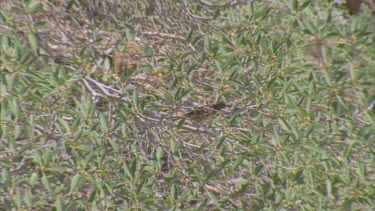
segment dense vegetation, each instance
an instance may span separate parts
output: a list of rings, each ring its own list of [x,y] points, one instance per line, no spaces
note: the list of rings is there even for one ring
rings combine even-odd
[[[178,0],[125,0],[19,1],[7,0],[1,2],[0,17],[1,26],[0,101],[0,209],[11,210],[247,210],[370,210],[375,207],[375,153],[374,132],[375,96],[374,88],[375,50],[374,15],[365,4],[357,14],[349,16],[346,8],[330,1],[291,0],[275,1],[228,1]]]

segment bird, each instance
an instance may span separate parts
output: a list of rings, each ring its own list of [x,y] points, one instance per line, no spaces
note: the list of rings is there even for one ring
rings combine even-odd
[[[196,109],[185,114],[185,117],[191,120],[196,123],[202,123],[210,119],[218,112],[224,108],[228,107],[228,105],[223,102],[219,102],[219,103],[209,106],[203,106],[196,108]]]

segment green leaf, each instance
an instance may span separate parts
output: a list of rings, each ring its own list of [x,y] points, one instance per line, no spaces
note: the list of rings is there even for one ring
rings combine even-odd
[[[41,22],[37,22],[35,25],[35,28],[39,30],[46,30],[46,27],[47,23],[43,21],[39,21]]]
[[[62,174],[66,172],[67,170],[67,168],[65,167],[57,166],[53,166],[47,169],[49,170],[47,171],[58,174]]]
[[[240,157],[237,158],[231,169],[233,171],[237,171],[239,166],[243,163],[244,159],[241,155]]]
[[[111,67],[111,63],[109,57],[106,56],[104,59],[103,65],[103,69],[105,70],[109,70]]]
[[[338,100],[343,107],[346,107],[344,108],[348,110],[349,108],[346,103],[342,97],[343,96],[338,95],[336,96]]]
[[[56,210],[59,211],[65,211],[65,207],[63,197],[61,196],[57,196],[56,203]]]
[[[231,159],[225,159],[220,165],[219,169],[216,171],[218,172],[222,170],[227,164],[231,162]]]
[[[165,153],[164,149],[160,147],[158,147],[156,151],[156,157],[159,162],[160,162]]]
[[[284,119],[280,119],[279,117],[278,121],[282,128],[286,131],[290,133],[291,133],[291,130],[289,125]]]
[[[304,26],[305,29],[308,34],[316,34],[318,32],[318,28],[317,27],[312,21],[308,20],[305,21],[300,23],[299,21],[299,23]]]
[[[259,89],[261,89],[262,86],[261,85],[259,78],[254,74],[252,74],[252,78],[255,86]]]
[[[81,151],[88,152],[92,151],[92,148],[88,145],[84,144],[80,144],[75,148]]]
[[[207,191],[207,193],[210,199],[218,206],[220,206],[218,202],[218,200],[217,196],[209,191]]]
[[[47,192],[51,192],[52,191],[50,183],[46,175],[43,175],[41,179],[43,186],[49,191]]]
[[[109,128],[107,119],[103,112],[100,112],[99,115],[99,119],[101,126],[101,128],[104,133],[108,132],[108,128]]]
[[[241,196],[242,195],[247,191],[248,191],[248,186],[251,184],[247,181],[243,184],[242,184],[240,189],[239,190],[235,192],[235,195]]]
[[[5,23],[3,24],[8,24],[9,22],[9,18],[5,12],[1,9],[0,10],[0,14],[1,22]]]
[[[179,87],[175,95],[175,100],[179,100],[183,98],[185,96],[190,92],[190,89],[186,90],[185,88],[181,87]]]
[[[328,179],[325,180],[326,185],[326,189],[327,197],[329,197],[332,193],[332,184],[330,180]]]
[[[35,0],[30,0],[32,1],[28,1],[27,7],[28,11],[29,11],[34,14],[36,14],[42,11],[43,11],[43,3],[42,5],[39,1]]]
[[[133,173],[125,162],[124,162],[123,166],[123,170],[126,175],[132,180],[133,180]]]
[[[307,0],[301,5],[299,10],[302,11],[303,10],[311,4],[311,0]]]
[[[331,48],[326,46],[321,47],[323,48],[323,55],[324,63],[329,65],[330,64],[332,63],[332,58],[333,56]]]
[[[210,180],[210,179],[216,175],[217,171],[218,170],[214,169],[212,170],[206,175],[205,180],[206,182]]]
[[[225,139],[225,138],[226,137],[221,134],[218,138],[216,144],[216,149],[219,149],[223,143]]]
[[[171,191],[172,200],[175,201],[179,200],[178,199],[179,192],[178,187],[176,184],[172,184]]]
[[[137,109],[139,108],[139,101],[138,92],[135,90],[134,89],[132,96],[132,102]]]
[[[6,168],[12,168],[13,166],[13,164],[8,160],[0,160],[0,165]]]
[[[149,45],[145,45],[144,50],[146,56],[148,57],[152,57],[154,54],[153,50]]]
[[[132,175],[134,178],[136,171],[137,173],[137,160],[139,159],[135,158],[134,158],[131,164],[131,171],[133,175]]]
[[[37,49],[39,45],[38,44],[38,40],[36,34],[33,32],[29,32],[28,35],[28,41],[34,51],[35,50]]]
[[[213,17],[213,19],[217,19],[220,15],[220,9],[217,9],[214,14]]]
[[[233,126],[231,125],[235,125],[238,115],[239,114],[235,114],[231,116],[228,122],[228,125]]]
[[[4,184],[4,187],[7,188],[11,188],[13,185],[13,179],[12,179],[10,174],[8,170],[7,169],[6,167],[2,172],[2,180],[3,180],[2,184]]]
[[[195,31],[191,28],[190,28],[188,33],[185,38],[185,39],[187,42],[191,42],[192,36],[194,32]]]
[[[55,124],[59,127],[58,128],[62,129],[61,130],[61,132],[68,134],[72,133],[70,131],[70,127],[68,123],[68,122],[61,118],[59,118],[58,121],[59,124]],[[61,126],[63,127],[60,127]]]
[[[185,116],[184,118],[183,118],[179,121],[177,125],[177,129],[181,129],[183,126],[186,120]]]
[[[111,146],[115,153],[116,151],[116,153],[120,152],[120,145],[115,141],[111,140],[109,141],[111,145]]]
[[[291,85],[292,81],[287,81],[283,86],[282,91],[281,89],[280,94],[285,94],[285,93],[289,88]]]
[[[28,208],[32,207],[32,197],[33,199],[30,189],[27,189],[24,194],[24,198],[23,200],[27,206],[28,207],[30,207]]]
[[[297,11],[298,9],[298,0],[291,0],[291,7],[292,11]]]
[[[81,187],[83,180],[80,175],[77,174],[75,175],[71,178],[70,186],[70,190],[69,193],[71,194],[76,190],[77,190]]]
[[[332,84],[330,73],[327,68],[323,68],[322,70],[323,72],[324,78],[329,86],[333,85]]]
[[[22,205],[22,198],[23,200],[22,194],[19,188],[18,190],[17,188],[16,193],[16,198],[15,203],[16,201],[16,206],[20,209]]]
[[[206,53],[210,53],[211,49],[211,44],[208,36],[205,36],[204,41],[204,52]]]

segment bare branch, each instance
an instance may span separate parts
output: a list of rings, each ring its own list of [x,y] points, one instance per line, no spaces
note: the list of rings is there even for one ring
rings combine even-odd
[[[158,32],[141,32],[142,35],[149,36],[156,36],[158,37],[171,39],[180,41],[186,43],[186,39],[184,37],[176,35],[171,34],[167,34]],[[196,51],[196,50],[193,45],[189,44],[188,44],[190,48],[194,51]]]
[[[239,2],[236,0],[233,1],[225,4],[214,4],[207,2],[203,0],[198,0],[196,1],[205,6],[206,6],[214,8],[225,8],[235,6],[239,4],[243,4],[243,2]]]
[[[176,40],[178,40],[184,42],[186,41],[184,37],[178,36],[179,35],[168,34],[157,32],[141,32],[142,35],[151,36],[156,36],[160,37],[165,38]]]

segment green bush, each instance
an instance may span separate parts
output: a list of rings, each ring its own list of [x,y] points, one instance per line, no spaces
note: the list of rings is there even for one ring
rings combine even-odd
[[[362,12],[349,17],[345,9],[327,1],[253,1],[222,4],[205,1],[37,1],[8,1],[1,3],[0,16],[1,25],[0,122],[0,208],[7,210],[50,210],[315,210],[370,210],[375,207],[374,128],[374,86],[375,50],[374,16],[366,5],[362,5]],[[197,122],[188,114],[198,114]]]

